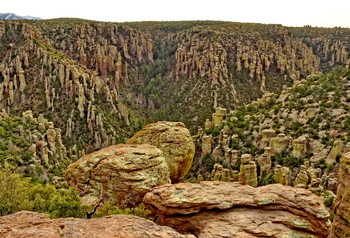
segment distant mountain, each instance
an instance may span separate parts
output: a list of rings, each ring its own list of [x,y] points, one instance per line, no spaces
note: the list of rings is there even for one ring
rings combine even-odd
[[[29,16],[19,16],[13,13],[0,13],[0,19],[10,20],[19,19],[37,20],[42,20],[41,18]]]

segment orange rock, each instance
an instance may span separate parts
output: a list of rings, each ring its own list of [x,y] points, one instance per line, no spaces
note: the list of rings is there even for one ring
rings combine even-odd
[[[256,188],[241,185],[237,183],[232,183],[213,181],[203,181],[196,185],[191,183],[171,185],[165,185],[155,188],[152,192],[145,194],[144,201],[159,217],[159,224],[169,226],[182,233],[191,233],[199,237],[306,237],[323,238],[327,237],[330,229],[329,214],[324,205],[322,199],[308,190],[275,184]]]
[[[58,219],[49,219],[48,214],[42,214],[26,211],[22,211],[11,215],[0,217],[0,237],[13,238],[23,237],[30,238],[84,238],[88,237],[101,238],[138,238],[142,237],[147,238],[159,237],[166,238],[195,238],[191,235],[183,235],[168,227],[158,225],[146,219],[134,216],[124,215],[119,215],[107,216],[102,218],[94,219],[62,218]]]
[[[117,202],[125,201],[134,204],[140,203],[144,195],[156,186],[170,182],[168,168],[162,153],[159,149],[154,146],[148,145],[121,145],[110,146],[84,156],[74,163],[69,165],[65,172],[65,177],[69,185],[76,187],[80,193],[83,199],[83,203],[90,205],[94,205],[101,199],[111,199]]]
[[[345,153],[342,157],[340,161],[339,178],[340,178],[338,183],[337,190],[337,197],[334,203],[334,211],[335,215],[332,226],[332,230],[329,238],[343,238],[350,237],[350,178],[350,153]]]
[[[129,144],[142,144],[147,143],[153,145],[162,150],[170,171],[170,178],[173,182],[178,180],[186,175],[191,167],[193,158],[195,153],[195,146],[189,131],[182,122],[174,122],[160,121],[148,125],[140,131],[135,134],[131,139],[126,142]]]

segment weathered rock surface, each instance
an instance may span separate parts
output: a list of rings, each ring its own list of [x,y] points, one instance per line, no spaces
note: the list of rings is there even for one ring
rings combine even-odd
[[[170,226],[182,233],[191,233],[199,237],[304,237],[327,237],[330,227],[329,214],[324,206],[321,198],[304,189],[294,188],[277,184],[254,188],[250,186],[244,186],[237,183],[215,182],[204,181],[198,184],[183,183],[172,185],[165,185],[155,188],[152,192],[145,194],[144,201],[159,217],[159,224]]]
[[[335,216],[333,221],[331,234],[329,238],[341,238],[350,237],[350,153],[345,153],[342,157],[340,161],[339,177],[337,189],[337,197],[334,203]]]
[[[28,238],[72,238],[70,237],[79,238],[87,237],[102,238],[126,238],[155,237],[176,238],[195,237],[190,235],[182,235],[175,231],[171,228],[163,226],[159,226],[152,222],[142,218],[134,216],[120,215],[107,216],[99,219],[85,219],[71,218],[49,219],[48,214],[42,214],[26,211],[22,211],[11,215],[0,217],[0,237],[13,238],[23,237]]]
[[[121,144],[119,145],[111,146],[84,156],[74,163],[69,165],[65,173],[65,177],[69,185],[76,187],[79,191],[84,203],[92,205],[101,199],[111,199],[117,202],[126,201],[134,204],[141,202],[144,195],[156,186],[170,182],[168,168],[162,153],[159,149],[151,145],[127,145]]]
[[[195,153],[195,146],[192,139],[188,129],[186,129],[184,124],[180,122],[171,122],[162,121],[154,123],[148,125],[140,131],[135,134],[132,138],[128,140],[127,144],[145,144],[145,143],[153,145],[162,150],[167,163],[169,167],[171,181],[173,182],[177,181],[181,178],[185,176],[191,167],[193,158]]]

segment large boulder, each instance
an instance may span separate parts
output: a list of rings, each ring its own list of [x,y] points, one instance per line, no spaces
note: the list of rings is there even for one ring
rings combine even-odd
[[[233,183],[214,181],[204,181],[198,184],[182,183],[172,185],[168,184],[155,188],[152,192],[145,194],[144,201],[159,217],[159,224],[169,226],[182,233],[191,233],[197,236],[206,238],[215,237],[283,237],[288,238],[295,237],[326,238],[330,230],[329,214],[325,207],[321,198],[304,189],[274,184],[256,188],[238,183]]]
[[[146,219],[134,216],[124,215],[119,215],[107,216],[102,218],[94,219],[63,218],[57,219],[49,219],[48,214],[42,214],[26,211],[22,211],[11,215],[0,217],[0,237],[13,238],[24,237],[29,238],[84,238],[88,237],[101,238],[138,238],[142,237],[149,238],[157,237],[172,238],[194,238],[194,236],[188,235],[183,235],[168,227],[158,225]]]
[[[334,211],[335,215],[334,219],[331,233],[330,238],[343,238],[350,237],[350,151],[342,156],[340,161],[339,176],[339,181],[337,187],[337,197],[334,203]]]
[[[69,185],[76,187],[83,199],[83,203],[87,205],[95,205],[102,199],[111,199],[118,203],[122,201],[132,204],[136,204],[142,202],[143,196],[154,187],[160,185],[165,184],[170,182],[168,168],[161,150],[151,145],[127,145],[121,144],[108,147],[84,156],[74,163],[68,166],[65,172],[65,177]]]
[[[132,138],[127,141],[127,144],[142,144],[147,143],[153,145],[162,150],[170,171],[170,177],[172,182],[176,182],[187,174],[192,164],[192,162],[195,152],[195,146],[192,139],[188,129],[186,129],[184,124],[180,122],[173,122],[162,121],[154,123],[148,125],[140,131],[135,134]]]

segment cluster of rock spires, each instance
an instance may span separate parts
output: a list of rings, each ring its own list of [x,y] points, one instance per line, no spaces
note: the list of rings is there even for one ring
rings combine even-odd
[[[213,85],[220,83],[225,85],[225,80],[228,80],[227,55],[225,50],[221,44],[206,43],[200,40],[201,39],[196,39],[186,43],[178,48],[176,54],[176,80],[179,80],[179,76],[187,75],[187,78],[203,77],[201,78],[208,77]],[[202,50],[202,52],[198,52],[198,49]]]
[[[338,65],[345,65],[349,60],[349,39],[345,34],[346,30],[337,29],[317,31],[306,27],[302,29],[298,28],[287,29],[278,25],[266,27],[262,26],[251,31],[255,24],[247,24],[243,26],[239,24],[223,24],[222,26],[210,27],[196,27],[183,33],[175,55],[176,63],[175,81],[182,80],[183,84],[181,89],[188,88],[191,93],[182,96],[179,106],[183,106],[184,110],[201,108],[204,112],[204,100],[206,105],[213,105],[214,110],[219,105],[232,109],[237,102],[248,102],[260,97],[265,93],[280,91],[284,85],[290,85],[309,76]],[[206,117],[192,117],[185,118],[187,123],[200,122]],[[337,35],[337,40],[332,36]]]
[[[145,33],[139,32],[127,26],[120,26],[112,24],[97,23],[93,24],[83,23],[77,25],[71,29],[66,29],[63,27],[57,27],[54,31],[48,32],[46,36],[52,40],[52,44],[58,49],[69,55],[73,59],[92,70],[95,70],[102,78],[106,78],[109,72],[114,75],[114,85],[118,88],[121,80],[128,85],[128,66],[134,67],[144,62],[153,62],[153,41],[149,35]]]
[[[232,36],[219,32],[208,32],[204,35],[196,29],[177,50],[176,55],[176,79],[180,76],[186,76],[187,79],[198,77],[210,79],[212,85],[220,84],[225,85],[229,78],[233,79],[233,73],[241,72],[243,69],[247,70],[250,78],[259,80],[261,84],[260,88],[262,92],[266,92],[266,78],[265,73],[276,69],[271,66],[276,66],[280,74],[288,76],[293,80],[300,80],[301,78],[314,73],[319,70],[320,62],[320,58],[313,54],[311,49],[300,40],[286,42],[283,46],[279,42],[275,42],[268,40],[260,40],[256,42],[250,42],[244,43],[238,40],[232,40]],[[338,46],[338,42],[336,49],[341,48],[340,55],[336,53],[337,57],[333,60],[331,64],[338,62],[347,63],[348,52],[342,46]],[[206,40],[209,38],[207,34],[216,34],[220,34],[222,42],[228,43],[225,48],[218,42],[213,42]],[[236,68],[232,70],[230,76],[228,68],[228,53],[232,61],[236,58]],[[334,46],[325,45],[325,55],[332,49],[334,50]]]
[[[22,113],[22,117],[15,117],[8,115],[4,110],[0,114],[0,121],[3,126],[2,129],[1,140],[4,152],[5,160],[11,161],[20,171],[24,171],[27,175],[44,180],[60,179],[56,176],[61,176],[56,171],[64,170],[66,166],[73,161],[77,160],[80,156],[84,155],[84,151],[79,151],[75,145],[67,150],[62,141],[61,130],[62,129],[55,127],[54,122],[48,121],[41,113],[37,118],[33,116],[33,112],[29,110]],[[6,128],[6,124],[11,126],[7,127]]]
[[[88,32],[96,34],[96,29],[85,29],[85,25],[75,28],[78,39],[73,39],[69,44],[64,40],[53,41],[43,36],[41,32],[37,27],[24,23],[0,21],[0,35],[3,41],[12,41],[14,36],[25,43],[18,47],[13,44],[14,50],[4,55],[0,67],[0,72],[2,79],[0,86],[0,95],[1,107],[9,113],[15,113],[29,107],[35,113],[42,112],[62,127],[65,140],[79,141],[75,136],[77,131],[91,139],[83,141],[87,144],[86,151],[107,146],[115,143],[118,138],[118,130],[112,124],[120,123],[130,127],[130,118],[128,110],[119,98],[118,89],[119,80],[126,79],[128,75],[116,46],[110,45],[105,40],[99,39],[106,44],[102,46],[98,45],[87,54],[91,62],[82,62],[78,65],[73,60],[75,55],[74,50],[84,53],[84,46],[79,37],[83,37],[91,44],[95,44],[94,38],[90,37]],[[108,118],[103,111],[104,107],[109,108],[113,119]],[[107,69],[116,74],[115,78],[106,78]],[[62,51],[55,50],[54,45],[59,43]],[[64,29],[56,29],[66,36]],[[92,65],[96,66],[96,69],[87,69]],[[71,59],[64,55],[71,53]],[[117,32],[115,37],[123,37]],[[127,42],[123,50],[127,51]],[[134,41],[139,38],[130,38]],[[75,60],[82,61],[79,57]],[[107,59],[111,58],[113,62]]]
[[[349,87],[347,70],[340,73],[311,77],[307,80],[297,81],[292,88],[285,87],[281,94],[265,94],[263,98],[237,110],[229,111],[225,108],[217,107],[211,118],[204,123],[204,130],[200,129],[196,137],[196,143],[202,149],[197,155],[195,160],[197,165],[196,172],[197,181],[203,180],[238,181],[255,187],[259,184],[267,183],[266,177],[271,182],[306,188],[318,195],[324,195],[327,199],[335,195],[339,167],[338,163],[341,155],[349,150],[350,146],[348,142],[347,121],[349,117],[348,110]],[[209,161],[215,164],[211,171],[199,169]]]
[[[148,25],[136,24],[118,24],[87,21],[76,19],[55,19],[44,21],[8,21],[0,20],[1,61],[0,66],[0,108],[12,114],[18,115],[27,110],[32,110],[35,115],[43,114],[61,128],[65,145],[83,147],[88,152],[114,144],[133,134],[146,119],[141,112],[149,108],[165,111],[162,119],[181,120],[189,124],[200,125],[207,116],[219,105],[232,109],[236,103],[249,102],[266,92],[282,90],[282,86],[328,68],[345,64],[349,59],[349,46],[348,31],[344,29],[287,28],[279,25],[267,25],[209,22],[202,25],[193,22],[188,29],[165,30],[168,23],[163,23],[151,30]],[[181,115],[178,110],[187,112]],[[154,78],[159,76],[156,84]],[[214,107],[207,107],[208,103]]]

